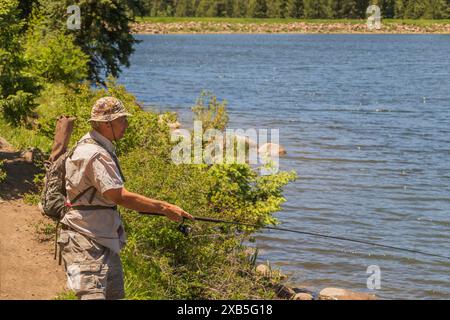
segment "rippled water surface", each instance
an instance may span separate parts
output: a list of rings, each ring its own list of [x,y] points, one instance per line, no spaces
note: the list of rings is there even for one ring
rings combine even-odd
[[[278,217],[286,228],[337,235],[426,251],[450,256],[450,110],[450,36],[446,35],[150,35],[137,37],[144,41],[138,45],[129,69],[125,69],[119,81],[147,105],[160,105],[161,109],[179,111],[185,119],[189,118],[188,111],[202,89],[207,89],[229,102],[231,128],[280,128],[280,141],[289,154],[282,160],[282,168],[296,170],[300,178],[285,189],[287,201]],[[258,236],[257,245],[261,249],[260,258],[281,267],[293,283],[305,283],[316,287],[337,286],[366,292],[367,266],[378,265],[381,270],[381,289],[374,292],[384,298],[417,299],[450,298],[450,261],[421,255],[287,233],[271,231]]]

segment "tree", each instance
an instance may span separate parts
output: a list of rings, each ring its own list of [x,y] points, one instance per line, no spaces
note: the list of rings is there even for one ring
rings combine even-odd
[[[305,0],[303,1],[304,9],[304,17],[307,18],[313,19],[318,18],[324,18],[327,16],[328,8],[328,1],[326,0]]]
[[[338,15],[341,18],[347,18],[345,19],[352,18],[356,18],[357,16],[357,1],[351,0],[343,0],[340,4]]]
[[[387,18],[394,18],[395,16],[395,0],[378,0],[378,2],[376,3],[380,8],[382,17]]]
[[[267,16],[267,5],[266,0],[250,0],[248,5],[247,14],[248,17],[257,18],[266,18]]]
[[[428,4],[422,17],[422,18],[433,19],[441,19],[446,17],[446,11],[448,7],[448,5],[445,0],[428,0]]]
[[[302,0],[285,0],[284,10],[284,17],[287,18],[300,18],[304,16],[304,1]]]
[[[50,32],[41,24],[44,18],[40,16],[36,9],[33,16],[29,21],[29,28],[26,33],[24,49],[25,49],[25,58],[30,61],[27,70],[32,74],[37,76],[42,83],[54,83],[58,82],[66,84],[76,83],[86,79],[88,75],[88,66],[89,58],[78,46],[74,44],[74,39],[72,35],[66,35],[59,31]]]
[[[34,99],[39,92],[40,88],[37,84],[35,77],[27,73],[28,62],[24,57],[24,50],[21,44],[21,37],[23,36],[24,22],[20,20],[20,12],[17,0],[0,0],[0,108],[5,119],[13,125],[24,123],[27,117],[36,106]]]
[[[244,1],[240,0],[233,0],[232,7],[232,17],[245,17],[246,15],[247,5]]]
[[[373,0],[359,0],[354,2],[356,2],[355,8],[356,6],[356,14],[355,18],[365,19],[366,17],[367,8],[371,5],[371,1]]]
[[[182,17],[190,16],[192,8],[191,7],[191,1],[189,0],[178,0],[175,10],[175,16]]]
[[[200,17],[215,16],[216,8],[215,1],[213,0],[200,0],[196,12],[196,16]]]
[[[129,67],[129,57],[134,51],[134,46],[137,42],[132,35],[130,29],[129,24],[132,20],[129,13],[129,1],[125,0],[79,0],[77,4],[80,8],[81,12],[81,28],[78,30],[70,30],[67,26],[67,20],[70,15],[66,13],[68,7],[73,4],[73,0],[40,0],[41,10],[47,18],[47,23],[49,30],[54,31],[58,30],[66,34],[73,35],[75,44],[79,46],[90,58],[89,65],[89,79],[102,84],[109,74],[117,77],[121,71],[121,66]]]
[[[282,18],[284,13],[284,1],[282,0],[271,0],[273,1],[269,1],[267,5],[267,17],[272,18]]]

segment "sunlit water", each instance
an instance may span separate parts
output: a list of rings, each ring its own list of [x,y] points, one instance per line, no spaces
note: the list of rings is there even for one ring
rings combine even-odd
[[[189,111],[202,89],[212,90],[220,99],[228,100],[232,128],[280,128],[280,141],[289,154],[282,160],[282,168],[296,170],[300,178],[285,189],[286,201],[283,212],[276,214],[286,228],[337,235],[426,251],[450,256],[450,164],[450,128],[450,36],[442,35],[151,35],[137,37],[144,41],[138,45],[129,69],[125,69],[119,81],[147,105],[159,105],[160,109],[178,111],[187,122]],[[258,236],[257,245],[260,249],[260,259],[281,267],[293,284],[305,284],[320,288],[331,285],[367,292],[367,266],[378,265],[381,270],[381,290],[371,291],[384,298],[420,298],[450,298],[450,260],[282,232],[269,231]]]

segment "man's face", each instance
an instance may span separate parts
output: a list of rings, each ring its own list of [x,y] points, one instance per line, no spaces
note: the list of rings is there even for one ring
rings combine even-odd
[[[124,117],[121,117],[112,121],[111,124],[113,131],[114,129],[114,134],[117,140],[120,140],[124,135],[129,124],[128,125],[128,120],[126,116],[122,116]]]

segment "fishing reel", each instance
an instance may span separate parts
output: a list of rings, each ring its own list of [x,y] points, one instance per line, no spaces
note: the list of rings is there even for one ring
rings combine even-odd
[[[183,235],[188,236],[189,236],[192,231],[192,227],[189,226],[185,224],[185,218],[183,218],[183,220],[178,227],[178,231],[180,231]]]

